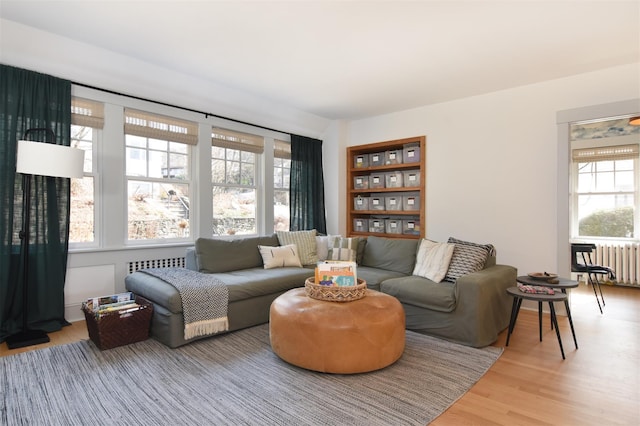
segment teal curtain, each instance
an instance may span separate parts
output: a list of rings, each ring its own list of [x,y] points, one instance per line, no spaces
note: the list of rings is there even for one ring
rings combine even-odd
[[[316,229],[319,233],[326,234],[326,220],[322,156],[322,141],[315,139],[291,134],[290,204],[290,231]]]
[[[51,129],[55,135],[55,144],[70,146],[71,100],[71,83],[51,76],[0,64],[0,235],[2,239],[0,249],[0,342],[22,329],[22,286],[20,282],[20,246],[19,231],[22,227],[22,196],[28,196],[31,204],[28,299],[29,303],[28,322],[30,328],[43,330],[48,332],[55,331],[68,324],[64,317],[64,287],[67,261],[70,197],[70,179],[37,176],[33,176],[30,194],[22,194],[22,175],[16,173],[16,151],[17,141],[24,138],[27,129],[42,128]],[[49,142],[51,138],[46,132],[30,132],[28,139]]]

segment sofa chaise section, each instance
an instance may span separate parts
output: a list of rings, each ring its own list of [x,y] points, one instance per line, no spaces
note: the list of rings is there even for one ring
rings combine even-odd
[[[278,246],[278,239],[274,236],[266,237],[247,237],[234,240],[198,239],[194,249],[186,249],[186,266],[190,269],[212,274],[227,286],[229,294],[228,316],[229,324],[229,332],[268,322],[271,302],[280,295],[293,288],[304,286],[305,279],[313,275],[313,271],[307,268],[287,267],[272,269],[264,269],[262,259],[258,250],[258,245]],[[184,320],[180,295],[174,287],[160,279],[141,272],[136,272],[124,278],[126,289],[149,299],[154,305],[154,311],[151,323],[151,335],[165,345],[174,348],[208,336],[203,336],[184,340]]]

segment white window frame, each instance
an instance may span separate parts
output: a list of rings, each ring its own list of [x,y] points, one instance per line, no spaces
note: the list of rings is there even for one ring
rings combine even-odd
[[[274,140],[274,147],[273,151],[274,155],[273,160],[273,167],[274,173],[277,168],[282,169],[283,177],[285,171],[288,170],[290,176],[291,163],[288,168],[276,165],[276,159],[287,160],[291,160],[291,146],[290,142],[285,141],[281,140]],[[276,232],[275,225],[275,205],[275,193],[287,190],[288,192],[290,189],[290,178],[289,181],[289,185],[285,187],[276,187],[275,182],[275,172],[274,174],[273,197],[272,197],[274,209],[274,225],[273,227]],[[290,217],[289,220],[289,224],[286,225],[288,230],[290,226]],[[289,205],[289,210],[290,208],[290,203]]]
[[[264,233],[265,202],[264,168],[265,158],[265,137],[258,134],[235,131],[215,126],[212,127],[211,147],[209,153],[210,162],[214,160],[213,153],[214,147],[225,149],[225,178],[226,174],[227,161],[232,161],[227,158],[228,150],[237,150],[240,154],[240,174],[242,170],[242,153],[249,153],[254,154],[254,172],[253,185],[248,185],[240,183],[217,182],[213,182],[212,169],[209,170],[209,180],[211,187],[212,207],[213,209],[213,192],[216,187],[223,188],[252,189],[255,193],[255,233],[241,235],[260,235]],[[214,234],[213,223],[210,227],[210,234],[215,237],[225,237],[234,235],[236,234]],[[213,211],[211,221],[213,222]],[[216,157],[217,161],[221,159]]]
[[[634,191],[612,192],[598,192],[593,195],[619,194],[633,194],[634,200],[634,238],[587,236],[579,236],[579,196],[584,194],[578,192],[578,185],[579,171],[578,169],[579,161],[572,160],[570,164],[570,180],[571,184],[570,201],[570,235],[571,241],[607,242],[618,242],[623,243],[640,242],[640,162],[637,157],[633,160],[634,168]],[[595,139],[575,140],[570,142],[571,151],[578,149],[582,149],[632,145],[638,143],[637,136],[622,136],[616,137]]]
[[[198,127],[197,123],[151,112],[137,110],[132,108],[125,108],[124,116],[123,151],[124,175],[125,179],[123,192],[124,196],[125,218],[123,233],[124,245],[151,245],[179,243],[192,240],[192,235],[194,226],[193,209],[191,202],[190,203],[187,225],[188,232],[183,236],[163,238],[152,238],[130,239],[128,230],[129,226],[129,216],[128,195],[129,182],[134,181],[146,182],[150,184],[171,184],[187,186],[190,201],[194,199],[194,190],[193,145],[197,144],[198,139],[197,132]],[[188,172],[184,179],[157,177],[149,177],[149,152],[159,150],[150,147],[150,140],[159,140],[167,143],[167,149],[165,153],[170,156],[170,143],[184,144],[186,151]],[[130,146],[127,142],[127,135],[139,137],[145,139],[145,147],[130,147],[146,150],[146,176],[129,175],[127,168],[127,150]]]
[[[91,163],[92,167],[90,172],[83,171],[83,177],[91,177],[93,181],[93,241],[81,242],[69,242],[69,250],[90,249],[100,247],[102,243],[102,198],[100,176],[99,153],[101,149],[103,137],[104,117],[104,104],[101,102],[74,96],[72,98],[72,126],[88,127],[92,129],[92,136]]]

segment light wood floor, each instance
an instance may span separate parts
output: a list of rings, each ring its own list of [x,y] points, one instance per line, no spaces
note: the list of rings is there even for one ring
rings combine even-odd
[[[603,316],[599,313],[591,287],[582,286],[572,292],[572,311],[579,347],[575,350],[566,317],[559,318],[566,360],[562,360],[555,332],[549,328],[549,316],[544,315],[543,342],[538,341],[537,312],[521,310],[514,333],[499,360],[475,386],[432,424],[437,426],[450,425],[581,425],[640,425],[640,288],[604,287],[606,305]],[[0,345],[0,357],[47,346],[63,344],[88,338],[84,322],[77,322],[59,332],[49,334],[52,341],[48,344],[8,351],[6,344]],[[506,340],[506,330],[493,345],[504,348]]]

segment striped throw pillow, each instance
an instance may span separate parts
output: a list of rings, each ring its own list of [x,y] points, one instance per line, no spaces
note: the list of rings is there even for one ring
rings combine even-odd
[[[489,244],[479,244],[460,240],[450,237],[447,243],[454,243],[455,247],[453,255],[446,275],[444,281],[454,282],[463,275],[479,271],[483,269],[489,255],[495,255],[495,248]]]
[[[293,244],[297,245],[297,249],[302,265],[314,265],[318,263],[317,247],[316,238],[317,233],[315,229],[314,230],[304,231],[276,231],[279,243],[282,246]]]

